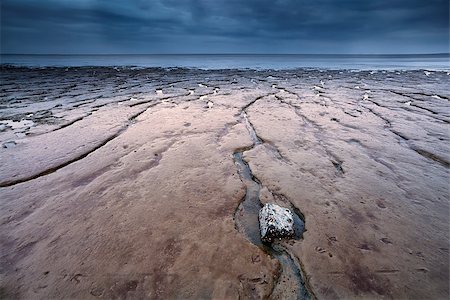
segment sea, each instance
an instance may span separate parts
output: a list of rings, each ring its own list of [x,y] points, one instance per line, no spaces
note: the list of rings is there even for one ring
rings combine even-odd
[[[191,54],[173,54],[127,55],[28,55],[0,54],[0,64],[29,67],[82,67],[92,66],[146,68],[150,67],[171,68],[192,68],[212,70],[217,69],[239,69],[272,70],[305,68],[310,69],[383,70],[419,70],[450,71],[450,53],[442,54],[398,55],[324,55],[302,54]]]

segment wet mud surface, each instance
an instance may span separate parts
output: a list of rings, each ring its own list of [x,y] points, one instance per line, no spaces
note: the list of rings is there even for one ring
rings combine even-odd
[[[32,69],[3,67],[1,71],[0,102],[0,298],[46,299],[51,298],[105,299],[147,298],[156,299],[179,298],[257,299],[416,298],[447,299],[449,294],[449,133],[450,111],[449,73],[421,71],[365,72],[308,70],[276,71],[228,70],[214,71],[179,69],[63,68]],[[260,207],[269,202],[291,209],[296,219],[296,237],[266,245],[260,241],[257,215]]]

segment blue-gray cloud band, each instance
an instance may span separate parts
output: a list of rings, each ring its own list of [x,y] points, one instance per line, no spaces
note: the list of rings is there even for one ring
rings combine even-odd
[[[1,52],[30,53],[218,53],[222,52],[285,53],[353,53],[357,52],[372,53],[393,53],[448,52],[449,15],[449,4],[447,0],[382,0],[375,1],[351,0],[149,0],[1,0]]]

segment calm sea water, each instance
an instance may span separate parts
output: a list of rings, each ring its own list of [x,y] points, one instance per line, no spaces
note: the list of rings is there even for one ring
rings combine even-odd
[[[179,67],[209,69],[276,69],[313,68],[326,69],[383,70],[406,70],[421,69],[450,71],[450,65],[449,60],[450,54],[433,54],[429,55],[0,55],[0,64],[9,64],[21,66],[36,67],[60,66],[62,67],[87,66],[154,67]]]

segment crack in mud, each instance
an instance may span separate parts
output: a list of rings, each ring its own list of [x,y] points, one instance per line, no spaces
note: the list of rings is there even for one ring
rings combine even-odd
[[[409,143],[409,138],[400,133],[392,128],[392,122],[388,119],[383,116],[379,113],[368,107],[364,107],[367,109],[373,114],[383,120],[386,124],[386,128],[392,133],[396,136],[400,138],[399,144],[409,149],[414,151],[420,155],[426,158],[434,161],[444,166],[445,167],[450,168],[450,162],[444,158],[423,149],[421,149]],[[383,106],[377,105],[385,108],[387,108]],[[370,99],[369,101],[373,103]]]
[[[17,184],[22,183],[29,181],[48,175],[57,171],[60,169],[80,160],[86,157],[90,154],[102,147],[112,140],[119,136],[128,126],[127,124],[121,128],[114,134],[110,136],[104,140],[99,144],[93,148],[86,152],[80,155],[62,163],[56,166],[45,170],[33,175],[28,176],[13,180],[7,180],[0,183],[0,188],[5,187],[9,187]]]
[[[268,94],[262,95],[256,98],[244,106],[241,111],[243,112],[247,112],[245,111],[252,105],[258,101],[264,98],[265,97],[272,95],[274,95],[274,93],[270,93]]]
[[[450,162],[444,158],[437,155],[426,150],[419,148],[415,146],[411,146],[409,147],[420,155],[426,158],[434,161],[442,165],[447,168],[450,168]]]
[[[160,103],[164,100],[167,100],[180,97],[189,96],[189,93],[185,93],[185,94],[178,95],[174,95],[153,99],[141,101],[130,104],[129,103],[129,107],[133,107],[139,105],[145,104],[147,103],[151,103],[155,105],[155,103]]]
[[[427,97],[431,97],[435,96],[433,94],[429,94],[417,92],[405,92],[405,93],[393,90],[381,89],[379,90],[386,91],[387,91],[401,96],[410,98],[411,99],[419,101],[423,101],[422,99],[416,98],[410,95],[410,94],[415,95],[425,96]],[[435,95],[444,100],[450,100],[450,98],[447,97],[442,95],[435,94]]]
[[[342,166],[344,162],[340,159],[332,152],[328,148],[322,140],[318,135],[320,129],[318,125],[300,112],[301,108],[293,104],[286,101],[281,97],[277,95],[276,99],[292,108],[297,115],[306,123],[311,125],[315,129],[313,134],[319,144],[325,152],[327,154],[328,158],[336,170],[336,176],[343,176],[345,172]]]
[[[412,146],[408,142],[409,138],[408,138],[396,131],[392,127],[392,122],[381,114],[377,112],[373,109],[364,105],[362,107],[366,109],[374,115],[382,120],[386,123],[386,128],[392,133],[401,139],[399,143],[402,145],[406,144],[406,147],[416,152],[425,158],[430,159],[448,168],[450,167],[450,162],[443,158],[437,155],[422,149]],[[323,145],[322,146],[327,153],[332,159],[331,161],[335,167],[338,175],[342,175],[345,173],[342,167],[342,161],[340,160]],[[276,97],[280,102],[292,107],[298,115],[311,124],[316,127],[316,124],[310,120],[304,115],[297,111],[300,108],[286,101],[280,96],[276,95]],[[366,100],[375,105],[389,110],[391,109],[369,98],[364,100]],[[401,96],[408,97],[412,99],[419,100],[406,94],[389,90],[388,91]],[[411,105],[430,112],[433,114],[438,114],[431,110],[422,107],[417,105],[411,104]],[[280,90],[285,91],[298,97],[298,95],[283,88],[275,87]],[[418,94],[431,97],[431,95],[417,93],[412,94]],[[430,116],[437,120],[447,122],[441,119]],[[352,115],[344,111],[346,113],[352,116]],[[318,142],[322,144],[321,141]]]
[[[44,170],[38,173],[16,179],[12,179],[0,182],[0,188],[14,186],[14,185],[30,181],[53,173],[59,170],[86,157],[90,154],[94,152],[104,146],[109,142],[113,140],[119,136],[128,129],[129,126],[132,125],[134,120],[139,116],[147,111],[151,107],[155,106],[157,103],[154,105],[152,105],[137,113],[129,117],[127,123],[121,127],[118,131],[108,137],[98,144],[93,148],[77,156],[58,165]]]
[[[282,243],[277,241],[271,244],[266,244],[261,241],[258,215],[262,205],[260,201],[260,191],[264,185],[254,176],[248,164],[243,158],[243,152],[253,149],[257,145],[265,143],[257,134],[247,117],[245,110],[262,97],[259,97],[243,108],[241,114],[253,143],[251,147],[236,150],[233,154],[234,161],[238,171],[239,176],[246,187],[246,194],[238,206],[234,214],[235,225],[237,230],[245,236],[245,238],[271,256],[279,261],[281,268],[276,277],[273,289],[269,297],[276,299],[294,298],[297,299],[311,299],[312,297],[306,286],[303,273],[299,262]],[[288,200],[284,204],[293,210],[294,220],[294,225],[296,233],[295,238],[301,239],[304,228],[304,217],[294,205]]]
[[[278,148],[271,142],[264,139],[257,134],[255,129],[253,125],[249,119],[247,113],[247,109],[253,104],[257,101],[269,96],[275,95],[274,92],[266,95],[258,97],[242,108],[240,116],[244,121],[244,122],[253,142],[254,142],[254,146],[259,145],[263,145],[267,149],[271,151],[277,159],[284,161],[286,163],[290,163],[288,159],[282,155]]]
[[[54,132],[70,126],[78,122],[83,120],[87,117],[91,116],[93,113],[93,111],[91,111],[80,117],[73,119],[73,120],[61,125],[61,126],[50,131],[50,132]]]
[[[420,109],[418,110],[408,109],[407,107],[401,106],[397,108],[399,108],[422,116],[426,116],[442,122],[449,123],[450,123],[447,119],[441,117],[439,113],[431,109],[422,106],[415,103],[409,100],[410,104],[409,105],[413,107]],[[386,91],[412,100],[415,101],[423,102],[424,100],[413,97],[407,93],[403,93],[395,91],[389,90],[385,90],[381,89],[381,91]],[[391,110],[391,108],[380,104],[369,99],[365,99],[368,100],[372,103],[380,107],[382,107],[386,109]],[[423,115],[419,113],[421,109],[428,112],[432,114],[427,114]],[[421,95],[429,97],[433,97],[433,95],[422,94],[418,93],[410,93],[413,94]],[[449,99],[444,96],[436,95],[438,97],[444,100],[448,100]]]

